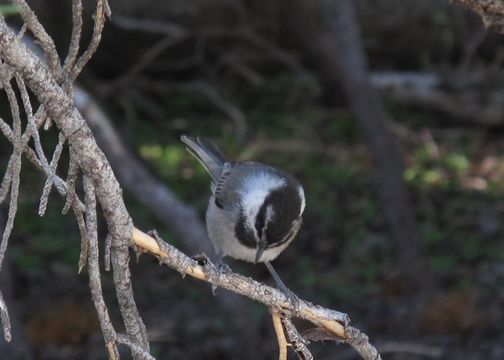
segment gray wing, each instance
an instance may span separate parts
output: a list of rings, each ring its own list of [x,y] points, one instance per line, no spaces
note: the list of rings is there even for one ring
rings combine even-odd
[[[230,209],[237,206],[240,202],[240,188],[241,190],[245,179],[256,171],[258,166],[264,167],[260,164],[253,162],[248,162],[232,163],[228,162],[224,164],[222,173],[215,186],[213,189],[215,200],[215,204],[222,209]]]

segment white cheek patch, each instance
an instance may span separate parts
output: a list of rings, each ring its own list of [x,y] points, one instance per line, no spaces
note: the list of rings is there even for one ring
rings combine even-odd
[[[246,222],[246,226],[254,232],[255,238],[258,243],[259,241],[257,231],[255,227],[255,221],[260,208],[268,194],[268,191],[258,189],[244,194],[241,200]]]
[[[301,205],[299,217],[300,216],[304,213],[306,203],[305,198],[304,191],[301,185],[298,189],[298,191],[301,201]]]
[[[275,212],[273,206],[271,204],[267,206],[266,211],[266,216],[262,231],[262,236],[265,237],[266,235],[266,229],[268,228],[268,224],[272,222],[275,216]]]
[[[266,211],[266,215],[265,224],[267,224],[271,222],[274,218],[275,216],[275,212],[272,204],[271,204],[267,206]]]
[[[257,241],[259,241],[257,231],[255,227],[255,223],[258,213],[266,198],[270,193],[270,192],[283,186],[287,183],[281,178],[275,177],[267,173],[259,173],[247,178],[243,181],[243,187],[240,192],[242,208],[243,209],[247,225],[254,233]],[[265,224],[268,222],[268,216],[273,220],[274,214],[273,207],[268,206]]]

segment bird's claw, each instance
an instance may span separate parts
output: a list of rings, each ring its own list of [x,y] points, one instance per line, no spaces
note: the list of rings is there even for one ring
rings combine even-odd
[[[216,263],[216,267],[219,272],[225,273],[229,273],[232,271],[230,267],[221,259],[218,259],[220,260]]]
[[[299,310],[300,304],[300,300],[298,296],[295,293],[285,286],[280,286],[279,289],[286,297],[289,304],[293,306],[293,311],[296,312]]]

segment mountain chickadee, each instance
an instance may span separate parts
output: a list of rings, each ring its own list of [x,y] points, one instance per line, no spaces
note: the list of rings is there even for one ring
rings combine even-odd
[[[197,159],[210,175],[212,195],[209,200],[206,216],[206,224],[209,236],[218,255],[256,263],[261,262],[265,264],[278,286],[290,300],[297,302],[297,298],[283,283],[269,261],[274,259],[293,241],[302,223],[302,216],[305,206],[304,187],[291,175],[278,169],[253,161],[234,162],[226,160],[215,144],[210,139],[181,135],[181,141],[187,145],[187,150]]]

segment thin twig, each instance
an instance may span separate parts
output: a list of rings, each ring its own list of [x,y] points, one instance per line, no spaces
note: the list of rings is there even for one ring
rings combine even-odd
[[[287,360],[287,342],[282,324],[281,318],[281,314],[279,311],[272,309],[270,311],[276,335],[279,348],[279,360]]]
[[[17,35],[17,37],[20,41],[22,39],[25,34],[28,27],[26,23],[23,23],[23,24],[20,30]]]
[[[36,129],[40,128],[44,122],[47,115],[45,109],[43,105],[41,105],[33,116],[33,121],[36,125]],[[33,130],[31,126],[27,126],[25,131],[23,134],[22,138],[24,143],[28,143],[31,139],[32,133]]]
[[[3,328],[4,338],[9,343],[12,339],[11,330],[11,326],[7,307],[5,302],[1,290],[0,293],[0,317],[1,323]]]
[[[12,154],[8,162],[4,175],[0,184],[0,204],[2,204],[5,199],[6,199],[9,192],[12,178],[12,169],[14,162],[14,154]]]
[[[135,353],[141,357],[138,359],[147,360],[157,360],[151,355],[150,355],[148,351],[146,351],[140,346],[131,341],[126,335],[121,334],[117,334],[116,336],[116,340],[119,344],[123,344],[129,347],[133,353]]]
[[[69,83],[73,83],[84,67],[91,58],[97,49],[99,44],[101,40],[101,36],[105,21],[106,11],[108,5],[106,0],[97,0],[97,4],[95,12],[93,16],[94,20],[93,34],[90,42],[87,48],[81,56],[80,56],[76,62],[67,78]]]
[[[282,315],[281,319],[283,326],[285,330],[286,336],[289,342],[293,348],[298,357],[303,360],[313,360],[313,356],[307,347],[308,343],[298,331],[294,325],[289,317],[283,316]]]
[[[22,142],[22,149],[25,154],[27,157],[32,163],[36,168],[43,171],[43,169],[42,165],[38,159],[36,154],[23,140]],[[0,129],[9,142],[14,143],[14,135],[11,128],[9,126],[4,120],[0,118]]]
[[[28,120],[28,126],[31,130],[31,135],[33,139],[35,146],[35,150],[39,160],[45,172],[55,185],[55,186],[60,188],[59,191],[62,192],[66,192],[64,184],[55,178],[55,171],[48,162],[43,149],[38,131],[38,125],[36,121],[34,116],[26,86],[23,80],[18,73],[15,77],[20,92],[22,100],[24,107]]]
[[[13,89],[8,80],[5,79],[5,69],[2,65],[0,69],[0,79],[3,85],[4,91],[6,92],[13,120],[13,162],[11,170],[12,172],[11,178],[10,199],[7,221],[6,222],[2,237],[2,241],[0,245],[0,270],[2,266],[10,235],[12,231],[17,210],[17,204],[19,192],[21,165],[21,157],[22,153],[21,140],[21,121],[18,102]]]
[[[20,10],[20,14],[24,22],[28,27],[38,41],[47,58],[48,65],[52,73],[59,82],[63,79],[63,70],[61,66],[59,57],[53,40],[45,30],[32,10],[24,0],[12,0],[12,2],[18,6]]]
[[[72,21],[73,23],[71,37],[68,54],[64,62],[64,70],[67,74],[74,65],[79,51],[83,20],[82,19],[82,11],[83,9],[82,4],[82,0],[72,0]]]
[[[67,194],[67,189],[65,184],[55,173],[60,156],[63,149],[63,144],[65,140],[64,134],[60,133],[59,140],[50,165],[48,162],[44,154],[39,135],[38,129],[42,123],[42,119],[46,117],[45,109],[41,106],[34,116],[28,93],[24,82],[18,74],[16,74],[16,80],[18,87],[20,90],[22,100],[28,120],[28,124],[27,129],[23,135],[22,140],[23,145],[29,141],[30,137],[33,137],[39,164],[43,169],[47,176],[47,180],[41,197],[39,209],[39,215],[42,217],[46,209],[49,193],[53,183],[61,194]],[[79,202],[75,203],[81,213],[83,210],[83,205]]]
[[[33,117],[33,112],[28,92],[25,85],[23,79],[18,75],[20,74],[16,73],[15,76],[16,83],[20,91],[23,106],[27,117]]]
[[[38,158],[34,150],[27,145],[23,139],[21,143],[23,153],[27,156],[28,160],[38,169],[44,172],[45,176],[49,177],[50,175],[46,167],[43,166],[41,162]],[[67,196],[68,191],[66,182],[54,173],[53,177],[53,181],[59,185],[55,187],[62,196]],[[9,142],[14,143],[14,135],[12,131],[8,125],[0,117],[0,129]],[[85,210],[84,205],[76,195],[74,195],[75,199],[75,204],[80,212],[84,212]]]
[[[76,156],[70,147],[69,149],[69,162],[67,175],[66,182],[67,186],[66,201],[64,206],[62,210],[62,215],[66,214],[73,205],[76,199],[75,188],[79,172],[79,167],[76,160]]]
[[[53,179],[55,177],[48,177],[45,182],[44,186],[40,200],[38,212],[39,216],[44,216],[47,206],[48,200],[52,186],[54,182]],[[57,144],[51,160],[50,167],[53,173],[56,172],[60,157],[62,153],[64,144],[66,139],[60,131],[59,135],[58,144]]]
[[[88,267],[89,273],[89,284],[95,308],[97,312],[102,332],[109,354],[109,360],[119,359],[119,353],[115,344],[116,332],[112,324],[106,304],[103,297],[99,261],[98,237],[97,228],[96,203],[96,197],[93,184],[87,176],[83,176],[83,183],[85,194],[86,218],[86,223],[89,245]]]
[[[82,271],[87,261],[88,254],[89,240],[85,223],[83,215],[81,212],[75,210],[75,207],[73,207],[74,212],[77,222],[80,234],[81,242],[81,249],[79,258],[78,269],[78,274]]]
[[[137,351],[132,347],[133,358],[136,360],[140,359],[143,353],[148,353],[150,348],[144,323],[138,311],[133,295],[133,291],[131,281],[131,274],[129,268],[129,258],[128,247],[122,248],[116,245],[119,239],[111,238],[115,246],[112,248],[111,259],[113,270],[113,276],[117,299],[125,327],[129,337],[135,339],[137,346],[144,351]]]

